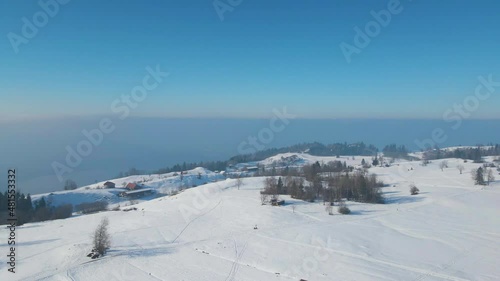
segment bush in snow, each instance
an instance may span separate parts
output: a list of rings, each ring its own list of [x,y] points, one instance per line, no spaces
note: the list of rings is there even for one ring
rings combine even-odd
[[[345,214],[343,215],[350,214],[351,211],[350,210],[346,205],[344,202],[340,202],[338,209],[338,212],[341,214]]]
[[[412,184],[411,186],[410,184],[410,191],[411,195],[415,195],[419,194],[419,190],[416,186]]]

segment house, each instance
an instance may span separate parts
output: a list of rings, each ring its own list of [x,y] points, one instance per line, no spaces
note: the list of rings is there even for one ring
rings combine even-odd
[[[153,189],[151,188],[147,188],[143,189],[133,190],[130,191],[122,192],[118,195],[122,197],[126,197],[135,198],[140,197],[152,194],[153,193]]]
[[[285,201],[284,200],[272,199],[271,200],[271,205],[274,206],[280,206],[285,204]]]
[[[136,190],[141,188],[141,186],[139,184],[135,183],[128,183],[125,188],[131,190]]]
[[[104,183],[104,187],[107,188],[115,188],[115,183],[108,181]]]
[[[256,172],[260,169],[256,166],[249,166],[251,167],[246,167],[246,171],[251,172]]]

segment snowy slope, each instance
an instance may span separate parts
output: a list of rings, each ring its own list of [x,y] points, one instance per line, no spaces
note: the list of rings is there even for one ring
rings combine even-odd
[[[116,184],[116,188],[108,189],[103,189],[105,181],[90,185],[78,188],[75,190],[54,192],[50,193],[33,195],[31,200],[36,201],[43,197],[51,202],[51,206],[57,206],[63,204],[71,204],[75,206],[82,203],[92,202],[104,200],[112,204],[130,200],[117,195],[126,190],[122,188],[128,183],[138,183],[144,186],[144,188],[152,188],[158,193],[168,194],[173,191],[183,188],[187,188],[225,179],[222,175],[210,171],[204,168],[199,167],[192,170],[186,171],[182,179],[179,173],[156,174],[132,176],[116,179],[109,180]],[[151,196],[142,199],[151,199]]]
[[[230,280],[360,280],[444,280],[463,281],[498,280],[500,269],[497,265],[499,255],[500,221],[499,217],[500,181],[486,187],[473,186],[469,171],[479,165],[449,158],[449,167],[441,172],[436,161],[423,168],[419,162],[402,162],[387,168],[371,168],[391,186],[383,189],[389,203],[383,205],[348,203],[353,214],[345,216],[337,214],[329,217],[321,203],[308,203],[284,197],[288,204],[281,207],[261,206],[258,193],[263,184],[263,178],[247,178],[239,191],[234,180],[225,180],[189,189],[175,196],[165,197],[138,204],[139,211],[123,212],[108,212],[48,222],[27,224],[18,229],[18,272],[14,275],[7,272],[3,254],[0,263],[0,280],[193,280],[197,281]],[[113,246],[106,257],[92,261],[84,255],[91,249],[90,238],[92,232],[102,217],[109,217]],[[420,195],[410,196],[408,191],[410,182],[416,184],[422,190]],[[459,163],[467,168],[461,176],[456,168]],[[0,228],[0,237],[7,237],[7,229]],[[7,252],[6,244],[0,244],[0,253]]]
[[[308,164],[312,164],[316,162],[323,163],[327,163],[331,161],[339,161],[343,162],[345,161],[348,166],[354,166],[361,165],[362,158],[368,163],[372,162],[372,156],[354,156],[354,160],[352,156],[339,156],[338,158],[335,156],[315,156],[305,153],[282,153],[268,158],[259,162],[259,164],[266,166],[291,166],[289,167],[298,166],[302,166]]]

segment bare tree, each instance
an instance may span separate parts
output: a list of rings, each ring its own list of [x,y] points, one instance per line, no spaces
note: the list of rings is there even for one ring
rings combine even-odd
[[[296,205],[292,205],[291,207],[293,212],[294,213],[296,209]]]
[[[457,166],[457,168],[460,172],[461,175],[464,169],[465,169],[463,165],[462,166],[461,164]]]
[[[329,215],[333,215],[333,207],[331,203],[329,201],[326,205],[325,210]]]
[[[448,168],[448,162],[445,160],[444,160],[440,162],[439,166],[442,171],[445,169],[443,168]]]
[[[240,176],[239,175],[236,181],[236,185],[238,190],[239,190],[243,182]]]
[[[265,205],[268,200],[269,196],[270,195],[261,192],[260,197],[262,206],[263,205]]]
[[[101,220],[101,221],[94,232],[93,238],[93,242],[94,250],[98,252],[101,256],[105,254],[107,249],[109,249],[109,248],[111,244],[110,236],[108,232],[109,221],[106,217]]]
[[[490,182],[496,181],[495,180],[494,174],[492,169],[488,169],[487,176],[487,181],[489,186]]]
[[[67,180],[66,181],[64,186],[64,190],[73,190],[77,188],[77,186],[76,182],[70,179],[69,179]]]

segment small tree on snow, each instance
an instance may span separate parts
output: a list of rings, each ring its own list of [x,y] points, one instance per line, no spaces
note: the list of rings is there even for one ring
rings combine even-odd
[[[472,173],[472,177],[476,185],[485,185],[484,176],[484,171],[482,167],[477,168],[479,169],[473,169],[471,175]]]
[[[70,179],[69,179],[65,181],[64,190],[73,190],[77,188],[77,186],[76,182]]]
[[[492,169],[488,169],[487,176],[487,182],[489,186],[490,182],[496,181],[495,180],[494,174]]]
[[[333,207],[331,203],[329,201],[326,205],[325,210],[329,215],[333,215]]]
[[[261,204],[263,205],[267,204],[265,203],[268,202],[269,198],[269,195],[264,193],[262,193],[260,194]]]
[[[457,168],[459,171],[461,175],[464,169],[464,166],[462,165],[458,165]]]
[[[98,226],[94,232],[93,239],[93,244],[95,251],[97,251],[101,256],[105,254],[107,249],[109,249],[110,245],[111,245],[110,236],[108,232],[109,221],[107,218],[103,218]]]
[[[342,202],[339,202],[338,211],[341,214],[349,214],[351,212],[349,208],[346,205],[344,201],[340,201]]]
[[[410,191],[411,195],[415,195],[419,194],[419,189],[413,184],[411,185],[410,186]]]
[[[236,185],[238,190],[239,190],[242,184],[242,180],[241,177],[238,177],[236,181]]]
[[[448,168],[448,162],[445,160],[444,160],[440,162],[439,166],[442,171],[445,169],[443,168]]]

